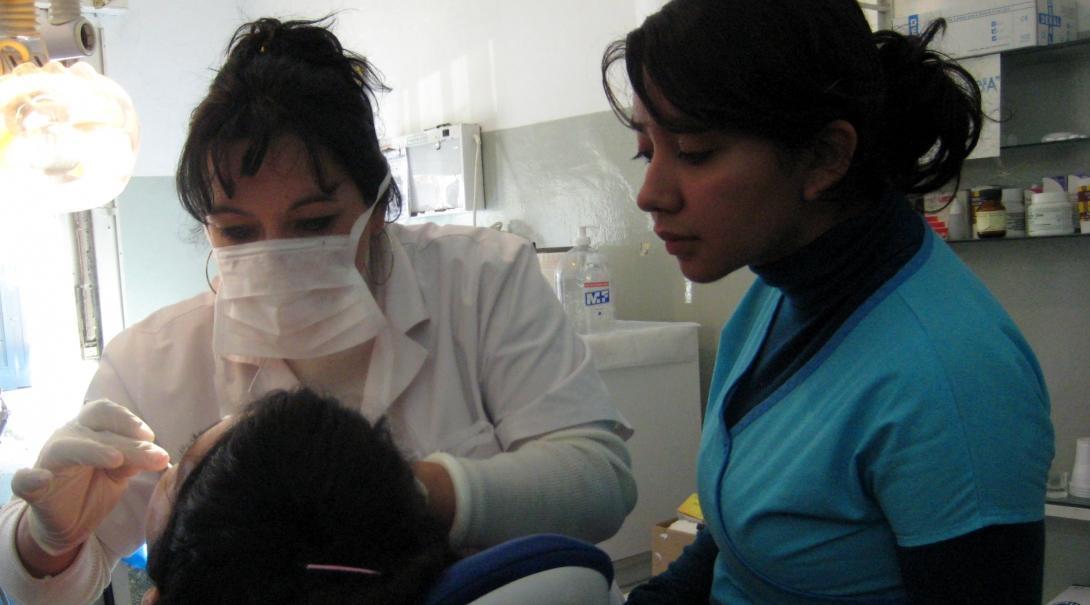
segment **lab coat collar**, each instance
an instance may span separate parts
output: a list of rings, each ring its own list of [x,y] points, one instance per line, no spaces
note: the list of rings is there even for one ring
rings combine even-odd
[[[376,288],[376,296],[390,324],[401,333],[407,333],[412,327],[429,318],[412,260],[399,239],[400,225],[388,225],[383,239],[388,242],[392,268],[388,279]]]
[[[428,356],[428,349],[409,334],[413,328],[429,319],[411,258],[398,239],[398,225],[388,225],[388,239],[392,267],[389,278],[376,288],[375,296],[387,319],[386,326],[376,335],[362,400],[364,415],[374,420],[382,416],[390,406],[408,387],[419,372]],[[284,360],[232,357],[232,361],[256,365],[257,370],[248,388],[250,399],[272,390],[297,388],[300,383]],[[423,337],[422,331],[415,331],[419,338]]]
[[[392,266],[390,276],[377,290],[377,298],[387,317],[387,326],[377,335],[364,392],[364,411],[369,418],[377,420],[405,390],[419,372],[428,356],[428,350],[420,341],[424,339],[426,331],[413,329],[429,319],[417,276],[412,261],[399,238],[400,225],[387,225],[386,232]],[[378,381],[372,377],[382,377]]]

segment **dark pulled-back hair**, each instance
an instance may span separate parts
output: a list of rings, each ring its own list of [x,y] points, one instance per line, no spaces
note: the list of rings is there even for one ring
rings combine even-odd
[[[318,604],[362,603],[417,604],[431,584],[453,560],[446,533],[428,513],[409,466],[396,448],[382,422],[374,426],[357,413],[305,389],[291,392],[276,391],[251,404],[191,471],[179,487],[165,530],[151,548],[147,571],[159,590],[159,604],[203,603],[246,604],[295,603]],[[349,566],[376,570],[377,576],[306,569],[308,564]]]
[[[200,223],[205,223],[213,202],[212,185],[217,180],[229,196],[234,190],[229,152],[238,144],[242,143],[241,174],[251,176],[257,173],[271,147],[284,137],[295,137],[302,142],[319,186],[328,193],[334,185],[326,177],[322,162],[331,157],[341,165],[370,205],[388,168],[375,132],[375,93],[388,91],[379,73],[367,59],[343,48],[336,36],[324,25],[330,18],[308,21],[287,21],[265,18],[240,26],[229,43],[227,60],[215,77],[204,100],[193,110],[175,181],[183,208]],[[387,216],[394,219],[400,210],[401,193],[392,181],[384,199]]]
[[[937,20],[920,36],[907,36],[891,31],[872,32],[856,0],[672,0],[635,30],[608,47],[602,61],[603,84],[613,110],[628,127],[634,124],[609,79],[610,66],[623,59],[632,88],[657,124],[676,133],[725,130],[769,140],[789,153],[814,148],[818,136],[829,123],[842,119],[852,124],[858,135],[857,149],[847,176],[827,194],[834,199],[863,194],[872,198],[888,187],[908,194],[931,191],[958,177],[962,164],[978,141],[982,120],[980,92],[974,78],[956,63],[927,47],[945,25]],[[665,116],[654,95],[662,95],[681,115]]]

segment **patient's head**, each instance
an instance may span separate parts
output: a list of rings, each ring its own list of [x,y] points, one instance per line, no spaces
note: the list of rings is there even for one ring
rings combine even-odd
[[[308,390],[272,393],[198,437],[181,462],[158,485],[149,520],[150,553],[148,571],[157,588],[158,605],[177,603],[415,603],[452,558],[443,529],[426,513],[426,502],[417,490],[411,470],[397,450],[381,422],[374,427],[360,415]],[[322,569],[313,566],[351,567],[378,573]],[[154,505],[155,498],[169,502],[166,507]]]

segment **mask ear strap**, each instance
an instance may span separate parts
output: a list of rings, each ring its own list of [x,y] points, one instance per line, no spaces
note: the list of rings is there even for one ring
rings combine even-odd
[[[391,174],[388,170],[386,175],[379,185],[375,199],[370,208],[361,215],[352,229],[350,235],[350,241],[359,242],[366,227],[373,213],[387,192],[391,179]]]
[[[383,198],[388,190],[392,175],[390,171],[388,170],[385,175],[378,188],[373,205],[377,205]]]
[[[209,269],[210,261],[214,252],[214,248],[210,250],[206,259],[205,268],[204,274],[209,288],[213,294],[218,294],[212,283],[209,274]]]
[[[213,294],[217,294],[217,292],[213,285],[209,275],[209,267],[211,259],[215,249],[211,236],[209,232],[209,227],[207,223],[205,223],[204,233],[209,244],[210,248],[206,261],[204,269],[204,273],[208,287]]]

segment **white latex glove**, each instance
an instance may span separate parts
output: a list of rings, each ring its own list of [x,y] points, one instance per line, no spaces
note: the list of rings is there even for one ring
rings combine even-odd
[[[168,466],[169,454],[152,442],[154,434],[144,422],[124,407],[106,400],[97,400],[84,405],[77,418],[56,431],[44,445],[35,468],[18,470],[12,481],[12,491],[30,505],[26,513],[30,535],[45,552],[55,556],[69,551],[85,542],[119,501],[131,477],[143,471],[160,471]]]

